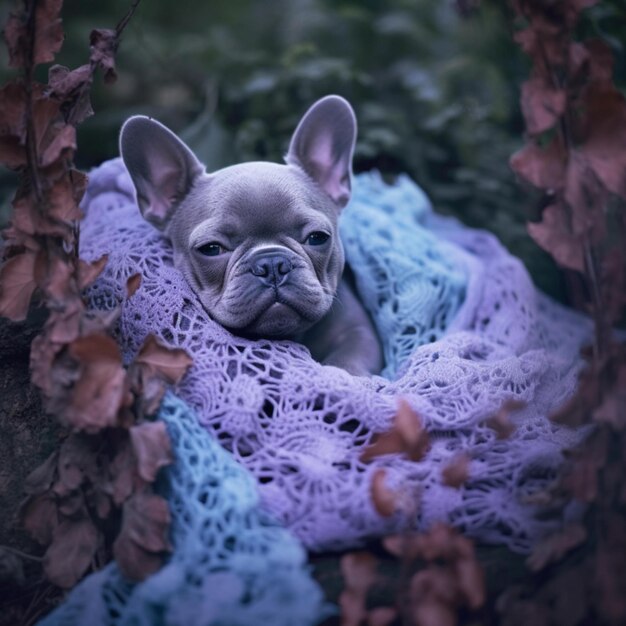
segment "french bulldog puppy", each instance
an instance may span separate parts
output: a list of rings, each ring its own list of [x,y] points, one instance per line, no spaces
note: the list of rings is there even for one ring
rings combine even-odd
[[[158,121],[140,115],[131,118],[121,127],[120,151],[135,187],[138,206],[144,218],[171,239],[174,261],[211,317],[233,333],[250,338],[290,339],[305,344],[317,361],[340,367],[358,376],[380,372],[382,365],[382,351],[371,321],[352,288],[349,276],[344,276],[344,253],[338,230],[338,219],[351,194],[352,160],[356,136],[356,119],[350,104],[340,96],[328,96],[316,102],[302,118],[291,139],[285,165],[266,162],[247,162],[208,173],[185,143]]]

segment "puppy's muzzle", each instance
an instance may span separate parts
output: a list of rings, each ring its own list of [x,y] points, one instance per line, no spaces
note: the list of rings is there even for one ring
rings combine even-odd
[[[286,282],[289,274],[293,267],[290,259],[284,253],[275,250],[259,252],[250,260],[250,270],[253,275],[259,278],[260,281],[268,286],[278,287]]]

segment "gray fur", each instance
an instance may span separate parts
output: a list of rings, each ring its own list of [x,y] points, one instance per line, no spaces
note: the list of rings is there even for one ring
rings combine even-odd
[[[356,136],[356,121],[350,104],[338,96],[328,96],[315,103],[303,117],[292,137],[285,165],[266,162],[252,162],[235,165],[208,174],[190,150],[176,135],[155,120],[140,116],[130,118],[121,129],[120,152],[136,188],[138,205],[144,217],[171,238],[174,261],[214,320],[235,333],[252,337],[285,338],[303,342],[320,362],[339,366],[355,374],[376,373],[382,366],[382,352],[371,321],[346,280],[342,279],[344,255],[337,224],[340,211],[350,198],[352,158]],[[320,237],[309,238],[312,232],[329,234],[329,239],[321,245],[310,245]],[[216,256],[206,256],[206,244],[219,244],[220,248],[208,247],[209,251],[221,250]]]

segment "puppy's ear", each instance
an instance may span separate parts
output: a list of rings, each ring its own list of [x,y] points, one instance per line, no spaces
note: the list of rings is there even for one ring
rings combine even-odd
[[[351,189],[352,161],[357,129],[355,116],[351,106],[345,99],[332,94],[319,100],[304,115],[292,137],[286,160],[287,164],[299,166],[324,189],[340,208],[345,206],[350,199]]]
[[[177,205],[189,191],[195,178],[205,170],[191,151],[174,133],[157,121],[144,116],[134,116],[127,120],[121,129],[120,140],[120,153],[135,186],[139,208],[145,219],[160,229],[164,227]]]

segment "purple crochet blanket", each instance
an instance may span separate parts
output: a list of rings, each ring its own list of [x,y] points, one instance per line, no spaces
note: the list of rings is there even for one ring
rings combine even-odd
[[[134,190],[121,161],[116,158],[92,172],[83,207],[87,211],[81,234],[81,256],[89,261],[109,254],[107,269],[89,293],[92,306],[105,309],[122,304],[118,334],[126,359],[131,358],[149,332],[189,352],[195,363],[175,392],[198,412],[200,423],[256,477],[262,505],[312,550],[353,547],[367,538],[443,520],[453,523],[480,540],[505,543],[515,550],[526,551],[538,537],[561,525],[572,509],[546,516],[532,496],[548,486],[562,460],[562,451],[579,441],[584,433],[551,423],[547,416],[573,392],[580,367],[579,349],[591,332],[588,320],[560,306],[535,290],[522,264],[506,252],[494,237],[433,214],[421,191],[405,177],[388,187],[375,175],[356,176],[354,200],[345,212],[342,234],[361,292],[382,336],[387,360],[386,377],[354,377],[342,370],[314,362],[304,347],[288,341],[252,341],[233,336],[210,319],[172,262],[170,246],[163,236],[142,220],[134,201]],[[426,459],[415,463],[394,453],[363,464],[359,457],[375,433],[389,429],[401,396],[419,413],[433,443]],[[371,501],[372,473],[385,467],[388,486],[410,495],[413,504],[389,517],[378,515]],[[500,440],[484,421],[511,399],[525,403],[511,418],[517,428],[509,438]],[[459,490],[443,485],[441,471],[460,450],[470,456],[469,479]],[[126,279],[137,271],[143,276],[140,288],[129,300],[125,295]],[[394,244],[383,246],[373,231]]]

